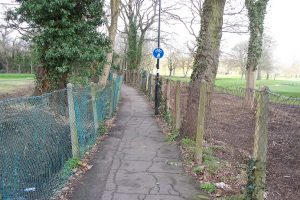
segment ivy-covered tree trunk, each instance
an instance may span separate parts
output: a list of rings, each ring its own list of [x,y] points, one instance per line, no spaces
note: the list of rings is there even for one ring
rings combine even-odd
[[[116,38],[118,20],[120,12],[120,0],[112,0],[110,1],[111,13],[111,21],[110,25],[108,29],[109,34],[109,38],[111,45],[111,50],[107,55],[107,60],[103,70],[102,75],[100,79],[100,85],[101,85],[105,86],[107,81],[112,64],[113,58],[113,54],[115,42],[115,36]]]
[[[220,45],[222,34],[223,17],[224,9],[225,4],[226,0],[205,0],[203,4],[203,11],[201,21],[201,28],[197,43],[197,51],[195,57],[192,76],[192,80],[189,87],[189,94],[187,110],[187,114],[184,118],[181,132],[191,138],[195,137],[197,122],[196,124],[198,110],[199,94],[199,89],[201,81],[206,80],[211,87],[214,83],[216,77],[219,60],[220,49]]]
[[[36,73],[35,72],[36,78],[36,83],[34,93],[34,95],[40,95],[44,93],[50,92],[54,89],[52,88],[57,88],[61,89],[62,88],[66,88],[68,80],[68,73],[60,73],[54,72],[56,71],[52,69],[47,67],[38,67]]]
[[[128,49],[127,53],[128,63],[128,67],[130,70],[134,70],[137,69],[137,56],[138,42],[137,27],[132,18],[132,22],[131,20],[129,21],[128,36]]]
[[[134,71],[139,70],[140,66],[142,62],[143,49],[145,41],[146,33],[152,26],[155,22],[157,15],[158,0],[147,1],[143,0],[129,0],[125,2],[127,3],[122,4],[122,14],[124,18],[125,27],[127,35],[128,46],[127,57],[128,65],[128,69]]]
[[[128,62],[129,68],[134,71],[139,69],[140,67],[142,56],[142,54],[145,37],[143,33],[139,36],[138,33],[138,28],[133,21],[129,23],[128,40],[128,54],[127,52]]]
[[[245,100],[244,105],[249,108],[253,108],[254,104],[254,99],[255,79],[255,71],[257,70],[257,66],[261,57],[262,53],[263,35],[264,25],[264,21],[268,0],[246,0],[245,2],[248,13],[248,17],[250,22],[249,25],[250,34],[250,38],[248,46],[248,54],[246,67],[247,71],[246,87]]]
[[[49,73],[48,68],[44,67],[38,67],[36,71],[36,83],[35,88],[34,95],[39,95],[43,93],[43,92],[47,92],[50,91],[51,85],[50,80],[47,78],[50,76]]]

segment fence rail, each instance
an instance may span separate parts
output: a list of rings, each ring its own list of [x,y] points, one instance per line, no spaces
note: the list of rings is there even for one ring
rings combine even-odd
[[[105,120],[111,117],[117,106],[119,100],[122,81],[122,76],[112,75],[107,85],[103,89],[99,86],[77,87],[70,87],[40,96],[0,101],[0,199],[6,200],[15,199],[49,199],[55,192],[68,178],[71,173],[72,165],[69,161],[75,157],[82,157],[86,151],[94,145],[100,133],[98,129],[103,124]]]

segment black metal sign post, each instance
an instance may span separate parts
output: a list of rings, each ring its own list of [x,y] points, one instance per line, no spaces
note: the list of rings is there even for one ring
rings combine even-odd
[[[159,98],[159,91],[160,87],[159,82],[159,72],[160,64],[160,60],[161,59],[157,58],[157,63],[156,65],[157,71],[155,85],[155,115],[158,115],[159,113],[159,103],[160,105]],[[161,14],[161,0],[159,0],[159,11],[158,28],[158,50],[160,47],[160,30]]]

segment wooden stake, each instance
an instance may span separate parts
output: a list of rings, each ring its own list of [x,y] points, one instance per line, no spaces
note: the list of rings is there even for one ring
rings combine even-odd
[[[207,100],[207,83],[204,81],[202,81],[200,87],[200,93],[198,110],[197,125],[196,141],[195,148],[195,161],[199,164],[203,163],[202,162],[203,152],[203,140],[205,129],[204,125],[205,121],[205,117]]]
[[[181,115],[180,104],[180,100],[181,92],[180,91],[181,87],[180,89],[181,84],[180,81],[177,81],[176,84],[176,94],[175,105],[176,103],[175,108],[175,125],[176,129],[179,129],[181,125]]]
[[[255,163],[254,175],[255,179],[254,183],[255,187],[253,194],[255,199],[260,200],[264,200],[264,195],[266,184],[265,182],[266,178],[266,164],[267,158],[268,136],[268,114],[269,110],[268,107],[269,97],[268,93],[269,89],[267,87],[263,87],[257,94],[257,106],[256,121],[256,125],[254,143],[254,149],[253,156]]]

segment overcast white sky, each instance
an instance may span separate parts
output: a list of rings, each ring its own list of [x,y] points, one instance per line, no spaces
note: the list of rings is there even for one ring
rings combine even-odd
[[[277,48],[275,49],[274,56],[279,62],[284,63],[291,64],[294,62],[300,62],[300,21],[299,23],[300,17],[300,0],[270,0],[270,6],[268,10],[266,21],[266,27],[267,27],[266,31],[275,39]]]
[[[300,63],[300,0],[270,0],[268,6],[267,13],[265,21],[265,33],[271,36],[275,42],[274,57],[276,62],[280,65],[290,65],[294,62]],[[222,45],[224,51],[229,51],[236,44],[240,42],[248,39],[248,35],[227,34],[223,34],[223,38]],[[177,41],[190,39],[183,26],[179,28],[172,29],[179,33],[178,35]]]
[[[265,22],[266,27],[265,32],[269,35],[276,41],[276,45],[274,53],[275,60],[280,64],[286,65],[290,65],[294,62],[300,62],[300,0],[270,0],[267,14]],[[223,43],[224,49],[228,50],[232,47],[237,43],[243,40],[247,39],[247,36],[240,36],[233,34],[235,35],[224,35],[225,42]],[[171,29],[179,34],[173,36],[176,41],[180,43],[184,43],[183,39],[184,40],[191,39],[185,31],[183,27],[179,26]],[[13,0],[0,0],[0,3],[13,3]],[[3,5],[0,4],[0,12],[3,8]],[[162,0],[163,5],[165,0]],[[3,18],[3,16],[0,17]]]

